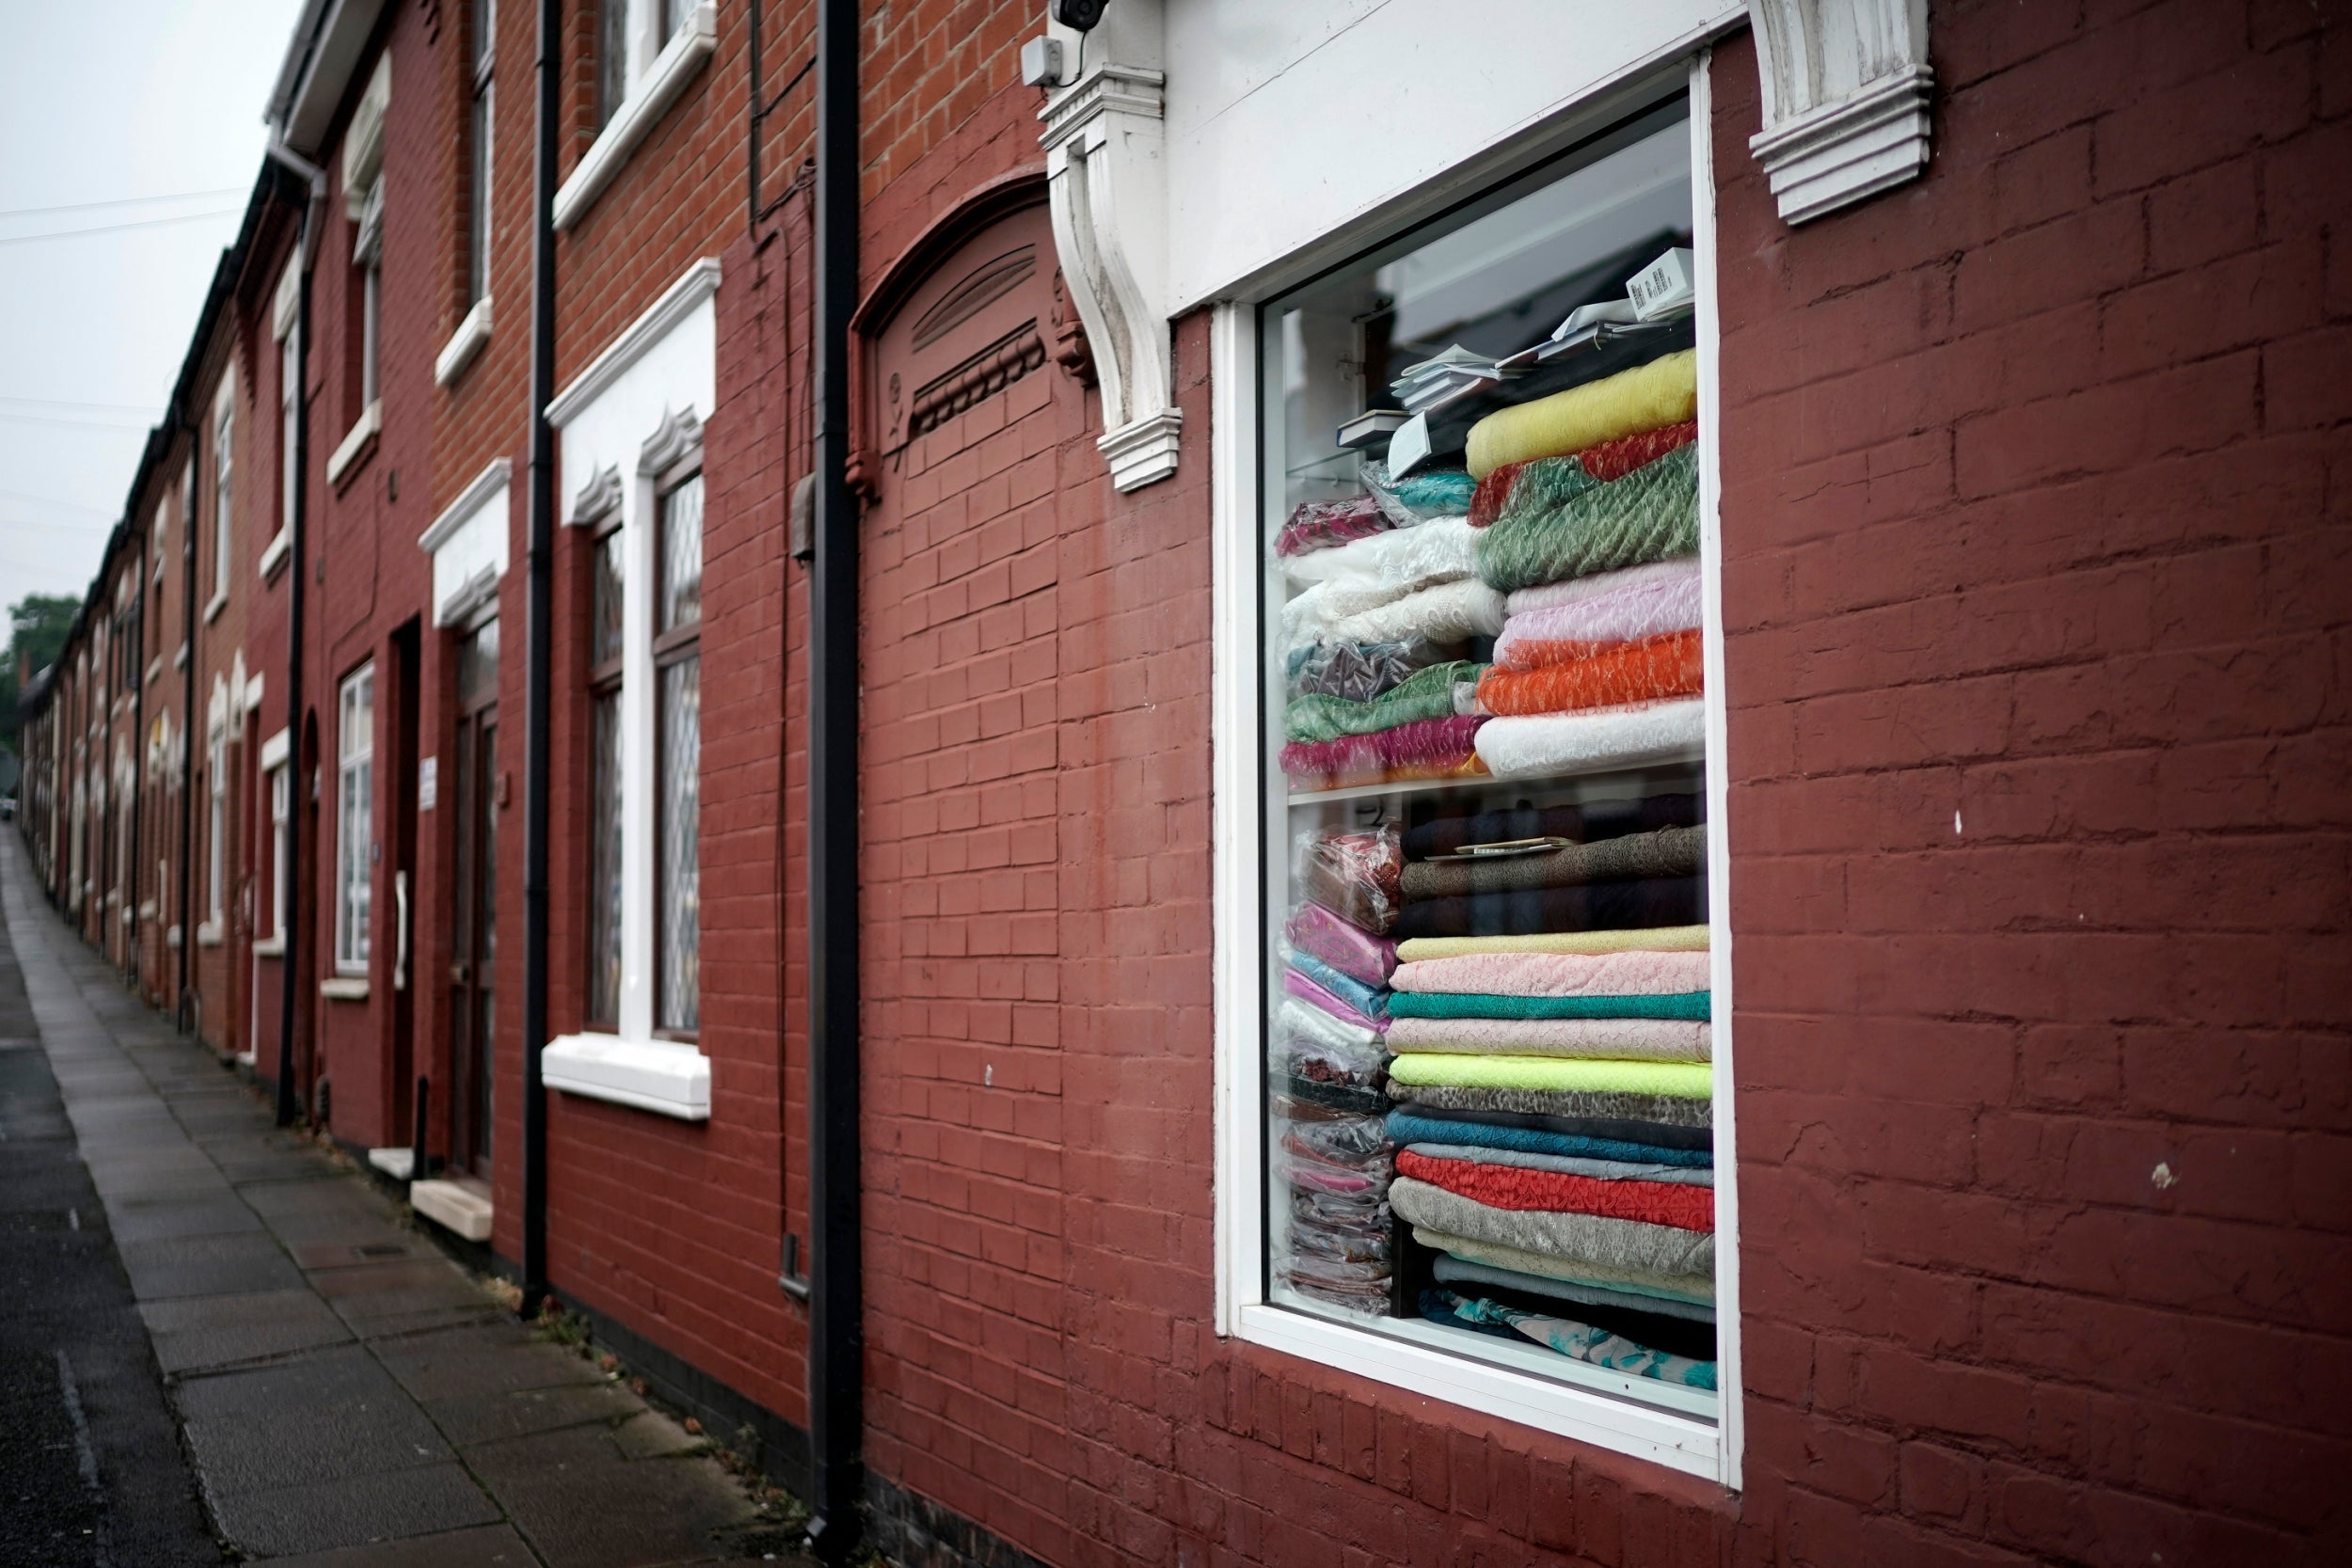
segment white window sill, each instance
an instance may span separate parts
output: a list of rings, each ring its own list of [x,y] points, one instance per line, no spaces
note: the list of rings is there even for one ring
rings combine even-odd
[[[338,483],[370,448],[382,428],[382,404],[380,399],[370,403],[358,420],[328,459],[326,469],[326,476],[330,484]]]
[[[366,1154],[370,1166],[394,1180],[406,1181],[412,1174],[414,1151],[411,1147],[372,1147]]]
[[[342,1001],[366,1001],[370,994],[370,982],[365,976],[337,976],[322,980],[319,985],[319,994],[325,999]]]
[[[184,669],[187,663],[189,650],[187,642],[183,641],[177,648],[173,657],[173,666],[175,670]]]
[[[412,1181],[407,1195],[413,1211],[466,1240],[480,1243],[490,1240],[495,1211],[487,1192],[480,1184],[448,1180]]]
[[[549,1087],[688,1120],[704,1121],[709,1117],[709,1062],[696,1047],[683,1042],[625,1040],[614,1035],[590,1033],[557,1037],[547,1044],[542,1054],[543,1079]]]
[[[182,946],[182,927],[176,924],[168,927],[166,936],[166,944],[168,949],[176,951]]]
[[[223,930],[220,923],[216,921],[206,921],[199,924],[197,934],[197,942],[199,947],[219,947],[223,942]]]
[[[453,385],[486,343],[490,334],[492,322],[492,300],[486,295],[474,304],[449,341],[437,356],[435,367],[435,384],[445,388]]]
[[[254,956],[263,958],[283,958],[285,951],[285,939],[281,936],[258,940],[252,943],[251,950]]]
[[[160,678],[163,668],[163,661],[160,655],[150,661],[145,673],[145,681],[149,684],[152,684]]]
[[[258,563],[259,577],[265,581],[270,579],[278,566],[289,554],[291,544],[290,529],[281,528],[262,551]]]
[[[1710,1481],[1718,1477],[1720,1441],[1712,1394],[1583,1366],[1533,1345],[1517,1356],[1507,1343],[1482,1338],[1476,1358],[1440,1349],[1448,1331],[1415,1320],[1366,1320],[1363,1326],[1345,1324],[1271,1306],[1242,1306],[1237,1313],[1240,1338],[1330,1368],[1540,1430],[1646,1459]],[[1528,1370],[1494,1362],[1501,1357],[1526,1364]]]
[[[157,913],[154,900],[142,900],[137,907],[137,918],[143,921],[152,920]]]
[[[715,3],[704,0],[653,61],[643,79],[558,189],[551,205],[553,226],[565,230],[578,221],[616,175],[631,151],[648,134],[711,54],[716,43]]]
[[[201,619],[208,625],[215,621],[229,603],[228,593],[224,590],[217,590],[208,602],[202,612]]]

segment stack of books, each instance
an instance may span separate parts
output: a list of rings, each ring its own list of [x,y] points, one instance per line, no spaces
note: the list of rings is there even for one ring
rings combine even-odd
[[[1391,393],[1407,412],[1422,412],[1467,391],[1502,380],[1495,359],[1470,352],[1456,343],[1434,356],[1406,368],[1391,386]]]

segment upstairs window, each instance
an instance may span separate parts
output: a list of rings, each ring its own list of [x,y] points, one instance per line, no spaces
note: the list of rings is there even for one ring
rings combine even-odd
[[[214,445],[214,592],[216,598],[225,599],[230,587],[233,535],[232,481],[233,477],[233,403],[229,383],[224,382],[215,416]]]
[[[470,120],[469,145],[469,164],[465,304],[469,309],[488,296],[493,92],[496,8],[495,0],[475,0],[470,8]]]

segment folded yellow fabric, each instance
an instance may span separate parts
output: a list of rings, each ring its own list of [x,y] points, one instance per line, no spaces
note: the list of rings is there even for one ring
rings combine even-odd
[[[1713,1074],[1710,1065],[1680,1062],[1409,1053],[1394,1057],[1388,1068],[1391,1080],[1398,1085],[1439,1086],[1640,1094],[1705,1099],[1711,1097]]]
[[[1614,375],[1489,415],[1473,425],[1468,436],[1468,469],[1474,478],[1483,478],[1500,465],[1569,454],[1592,446],[1694,419],[1696,411],[1696,351],[1684,349]]]
[[[1472,937],[1410,938],[1399,943],[1396,956],[1401,962],[1497,953],[1594,954],[1630,951],[1706,951],[1709,944],[1709,927],[1702,924],[1678,927]]]

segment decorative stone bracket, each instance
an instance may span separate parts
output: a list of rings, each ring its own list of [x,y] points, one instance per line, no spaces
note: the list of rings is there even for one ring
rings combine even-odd
[[[1126,493],[1172,475],[1177,466],[1182,413],[1173,406],[1170,334],[1166,307],[1166,214],[1161,71],[1110,62],[1094,66],[1041,110],[1054,235],[1068,290],[1081,321],[1101,390],[1104,433],[1098,441],[1117,489]]]
[[[1749,0],[1749,13],[1757,42],[1764,129],[1750,141],[1751,150],[1766,171],[1784,221],[1800,224],[1907,182],[1925,170],[1930,155],[1932,72],[1928,63],[1927,0]]]

